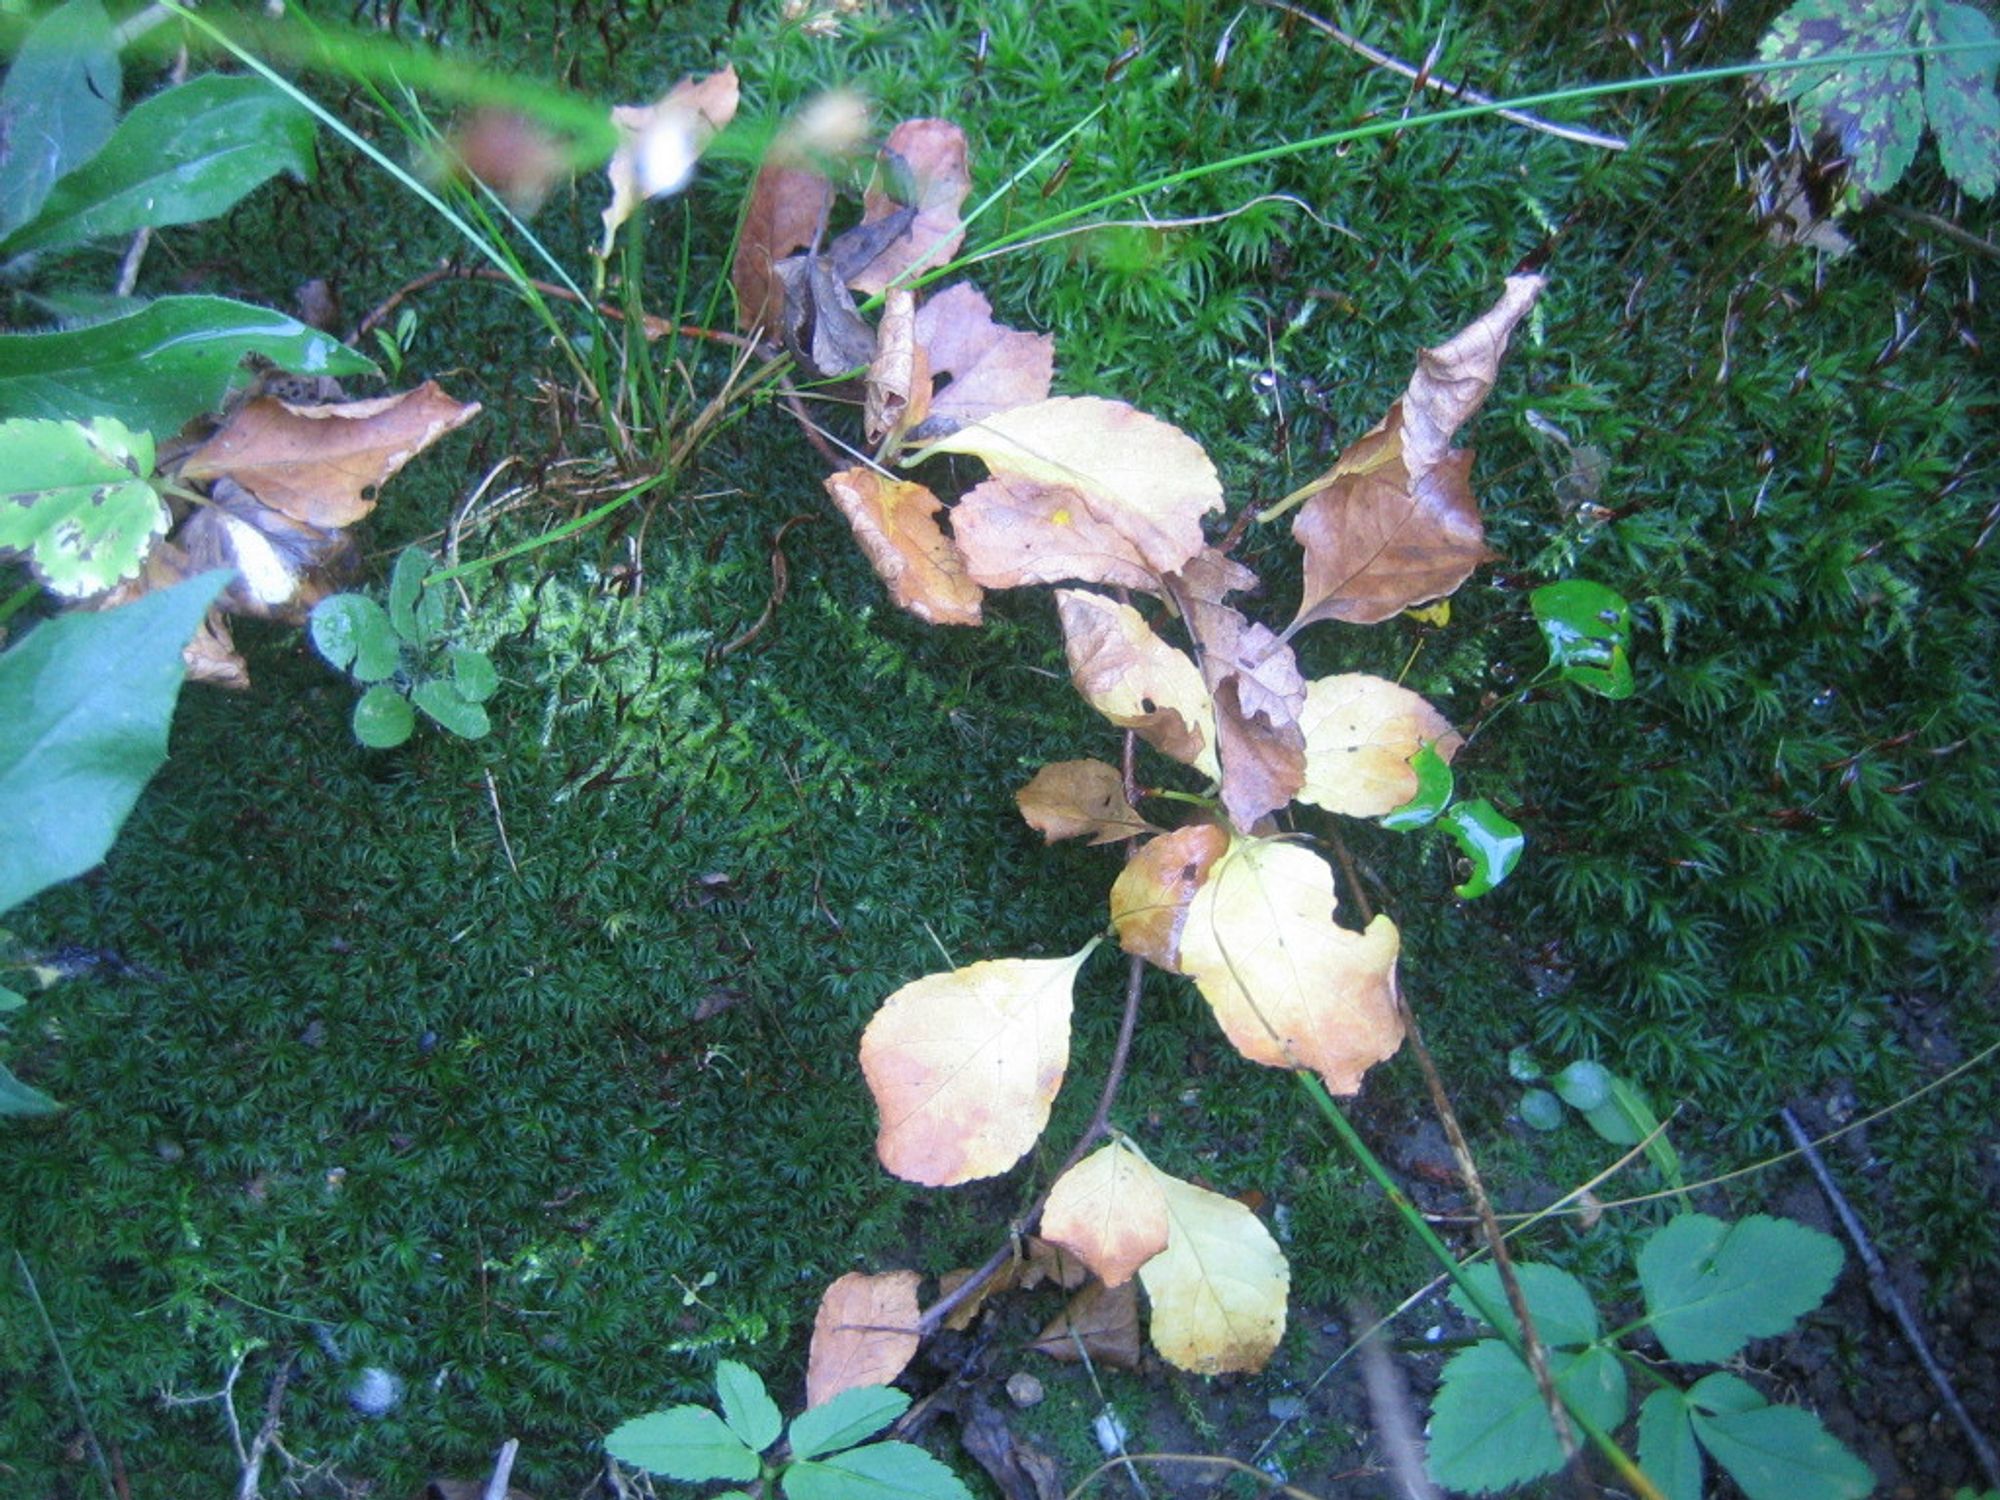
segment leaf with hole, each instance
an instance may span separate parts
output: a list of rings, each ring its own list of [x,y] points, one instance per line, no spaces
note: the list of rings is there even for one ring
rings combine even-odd
[[[1085,590],[1058,590],[1056,599],[1072,682],[1084,699],[1114,724],[1130,730],[1167,755],[1211,776],[1219,776],[1213,706],[1201,673],[1185,653],[1160,638],[1135,608]]]
[[[1216,860],[1229,848],[1230,834],[1216,823],[1192,823],[1146,842],[1123,867],[1110,892],[1110,918],[1124,951],[1140,956],[1169,973],[1180,973],[1180,945],[1190,905]]]
[[[858,466],[827,477],[823,485],[848,522],[865,555],[899,606],[929,624],[976,625],[981,622],[983,589],[969,577],[963,557],[936,521],[943,504],[925,485],[881,475],[868,466]]]
[[[1014,794],[1023,818],[1049,842],[1088,836],[1093,846],[1159,832],[1136,812],[1127,799],[1120,770],[1095,759],[1054,762],[1042,767],[1030,781]]]

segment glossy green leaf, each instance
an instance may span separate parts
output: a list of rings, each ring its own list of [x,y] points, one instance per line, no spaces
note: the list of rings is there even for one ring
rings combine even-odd
[[[100,0],[71,0],[45,15],[26,36],[0,88],[0,180],[0,235],[35,216],[57,180],[89,159],[112,134],[122,93],[121,69],[112,25]]]
[[[1980,50],[1927,56],[1923,62],[1925,110],[1942,161],[1949,175],[1971,196],[1989,199],[2000,184],[2000,96],[1995,93],[1995,74],[2000,65],[2000,35],[1991,19],[1972,5],[1936,2],[1920,11],[1920,28],[1925,42],[1947,46],[1988,46]]]
[[[89,423],[20,418],[0,424],[0,451],[7,455],[0,482],[0,549],[23,555],[48,589],[67,598],[89,597],[137,575],[154,542],[166,533],[172,517],[150,480],[156,455],[151,434],[131,431],[113,418],[98,418]]]
[[[1599,1316],[1589,1293],[1576,1277],[1558,1268],[1535,1262],[1516,1262],[1515,1269],[1518,1283],[1542,1341],[1551,1348],[1577,1347],[1592,1342],[1600,1331]],[[1492,1311],[1502,1319],[1505,1332],[1518,1337],[1519,1330],[1497,1269],[1487,1261],[1465,1268],[1465,1274]],[[1470,1318],[1483,1317],[1461,1288],[1453,1287],[1450,1300]]]
[[[1652,1392],[1641,1405],[1638,1423],[1638,1460],[1643,1471],[1659,1490],[1663,1500],[1702,1500],[1703,1462],[1690,1421],[1689,1406],[1681,1391],[1670,1386]]]
[[[1424,744],[1408,761],[1418,777],[1418,789],[1411,799],[1380,818],[1381,826],[1394,831],[1410,831],[1430,825],[1443,813],[1453,796],[1454,780],[1450,766],[1437,752],[1433,744]]]
[[[0,335],[0,417],[33,416],[63,419],[109,414],[133,428],[162,433],[176,431],[190,416],[219,407],[228,392],[253,378],[241,362],[253,353],[290,372],[339,376],[374,373],[372,363],[320,331],[274,311],[223,298],[194,296],[160,298],[136,313],[83,328],[45,333]]]
[[[1883,194],[1899,180],[1915,156],[1924,123],[1915,57],[1905,56],[1826,67],[1803,67],[1765,75],[1771,96],[1795,104],[1804,135],[1810,138],[1823,132],[1833,135],[1851,161],[1851,185],[1867,194]],[[1796,61],[1909,47],[1913,6],[1870,0],[1800,0],[1775,21],[1758,48],[1765,61]]]
[[[352,727],[357,741],[368,748],[385,749],[396,747],[407,741],[415,728],[415,716],[408,699],[392,685],[379,682],[362,694],[355,707],[352,718]]]
[[[1504,881],[1518,863],[1526,842],[1522,831],[1482,798],[1469,803],[1456,803],[1446,810],[1441,821],[1472,865],[1471,878],[1454,889],[1461,898],[1472,899],[1483,896]]]
[[[1567,1105],[1580,1111],[1588,1111],[1598,1108],[1610,1099],[1612,1090],[1612,1075],[1600,1063],[1579,1059],[1569,1064],[1551,1080],[1552,1087]]]
[[[741,1482],[756,1480],[761,1472],[760,1461],[714,1412],[700,1406],[682,1405],[636,1418],[622,1424],[606,1437],[605,1447],[615,1459],[652,1474],[687,1483],[698,1483],[719,1480]]]
[[[1670,1358],[1683,1363],[1717,1363],[1733,1358],[1752,1339],[1779,1334],[1822,1302],[1834,1284],[1845,1258],[1840,1244],[1830,1236],[1791,1220],[1758,1215],[1731,1224],[1702,1213],[1682,1213],[1653,1235],[1638,1255],[1637,1266],[1647,1305],[1648,1322]]]
[[[165,758],[171,713],[185,672],[181,652],[229,575],[216,570],[108,611],[65,613],[34,628],[0,656],[0,848],[0,912],[17,905],[48,886],[81,874],[102,860],[144,785]]]
[[[430,678],[416,685],[411,695],[416,706],[449,732],[467,739],[483,738],[490,730],[490,719],[482,706],[465,698],[451,681],[443,678]]]
[[[484,703],[498,688],[498,675],[490,659],[485,652],[469,648],[453,648],[450,653],[454,685],[461,696],[472,703]]]
[[[1542,1397],[1527,1366],[1502,1343],[1484,1339],[1457,1354],[1446,1364],[1430,1422],[1429,1467],[1433,1479],[1449,1488],[1476,1494],[1500,1490],[1557,1471],[1565,1457]],[[1627,1382],[1623,1367],[1610,1349],[1593,1347],[1580,1353],[1552,1351],[1549,1367],[1561,1394],[1594,1425],[1609,1431],[1621,1423],[1626,1412]]]
[[[34,217],[0,240],[0,255],[68,247],[151,227],[182,224],[220,214],[280,170],[304,179],[313,173],[314,122],[308,113],[261,78],[209,74],[156,94],[133,107],[95,156],[57,182]]]
[[[848,1389],[793,1419],[789,1432],[790,1449],[795,1458],[810,1458],[852,1446],[891,1424],[909,1407],[910,1399],[905,1393],[883,1385]]]
[[[1573,579],[1539,588],[1530,595],[1530,606],[1542,632],[1551,663],[1561,677],[1608,698],[1624,699],[1636,690],[1628,658],[1632,639],[1629,608],[1624,598],[1611,589],[1587,580]]]
[[[1687,1396],[1693,1433],[1749,1500],[1862,1500],[1877,1488],[1873,1471],[1825,1429],[1818,1417],[1797,1407],[1767,1404],[1745,1381],[1718,1371],[1692,1387]]]
[[[4,1064],[0,1064],[0,1117],[20,1117],[46,1115],[62,1109],[60,1103],[41,1091],[20,1081]]]
[[[388,616],[376,602],[360,594],[342,593],[323,598],[313,609],[309,618],[309,632],[316,647],[334,667],[349,671],[363,683],[382,682],[394,676],[401,664],[401,645]]]
[[[796,1463],[786,1470],[781,1481],[788,1500],[972,1500],[971,1493],[951,1469],[922,1449],[902,1442],[885,1442],[858,1448],[823,1459]]]
[[[432,559],[421,547],[411,546],[399,553],[392,572],[388,600],[389,617],[397,633],[413,644],[421,641],[415,608],[423,591],[423,581],[430,569]]]
[[[1539,1131],[1550,1132],[1560,1128],[1565,1117],[1562,1101],[1553,1093],[1543,1088],[1531,1088],[1524,1092],[1516,1109],[1524,1123]]]
[[[724,1421],[731,1431],[752,1450],[760,1453],[776,1441],[782,1430],[782,1416],[757,1373],[738,1361],[718,1360],[715,1382]]]

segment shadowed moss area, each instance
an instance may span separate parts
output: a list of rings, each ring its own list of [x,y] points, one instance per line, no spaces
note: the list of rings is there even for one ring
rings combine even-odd
[[[348,740],[351,692],[295,635],[249,627],[253,693],[185,695],[173,751],[103,870],[16,915],[27,943],[100,955],[15,1020],[8,1063],[71,1109],[10,1130],[0,1161],[0,1237],[28,1256],[97,1431],[157,1493],[213,1493],[235,1473],[215,1410],[157,1400],[213,1390],[244,1350],[246,1421],[280,1358],[298,1353],[284,1436],[291,1452],[404,1494],[435,1472],[477,1473],[515,1435],[529,1489],[573,1494],[617,1420],[704,1391],[717,1348],[757,1365],[789,1403],[818,1290],[843,1269],[981,1260],[1035,1183],[942,1195],[905,1190],[878,1170],[854,1045],[882,996],[949,959],[1073,952],[1102,925],[1111,854],[1039,844],[1009,795],[1045,760],[1118,752],[1068,687],[1052,613],[1038,594],[994,598],[984,631],[933,631],[895,612],[820,494],[818,466],[781,409],[752,403],[659,503],[470,579],[470,631],[502,667],[493,738],[364,753]],[[1523,257],[1546,252],[1551,286],[1467,437],[1498,563],[1455,598],[1449,625],[1315,626],[1299,638],[1306,669],[1397,674],[1477,733],[1458,777],[1528,829],[1528,861],[1500,893],[1465,905],[1448,845],[1342,825],[1371,897],[1405,929],[1404,981],[1510,1207],[1581,1179],[1609,1158],[1580,1129],[1522,1142],[1504,1053],[1599,1057],[1671,1108],[1692,1170],[1729,1169],[1775,1147],[1778,1104],[1843,1088],[1876,1109],[1936,1073],[1908,1013],[1922,999],[1962,1058],[1997,1039],[1986,982],[2000,780],[1978,737],[1995,719],[1992,329],[1978,253],[1906,219],[1865,216],[1844,261],[1772,241],[1737,183],[1784,124],[1721,82],[1550,111],[1630,138],[1614,155],[1487,119],[1213,175],[1104,212],[1121,226],[1054,239],[972,269],[1004,322],[1057,335],[1059,391],[1130,399],[1206,442],[1238,503],[1268,503],[1314,476],[1400,392],[1416,353],[1476,315]],[[821,39],[762,5],[666,7],[383,8],[402,33],[631,102],[730,58],[766,120],[831,83],[858,83],[893,117],[948,114],[972,135],[976,203],[1100,103],[1103,115],[997,203],[970,244],[1176,169],[1414,108],[1406,85],[1274,12],[1075,3],[864,9]],[[1118,1120],[1162,1166],[1281,1208],[1300,1326],[1256,1396],[1318,1374],[1320,1310],[1397,1301],[1431,1274],[1283,1077],[1234,1060],[1191,988],[1155,975]],[[458,282],[423,291],[406,368],[489,410],[395,481],[371,526],[378,553],[436,533],[495,462],[593,454],[603,442],[547,334],[504,289]],[[285,302],[308,276],[331,280],[349,322],[457,249],[449,230],[331,140],[317,184],[271,188],[222,225],[160,235],[145,284]],[[1385,48],[1500,95],[1620,75],[1750,56],[1763,11],[1681,44],[1692,13],[1580,6],[1341,18]],[[1997,1246],[1979,1175],[1995,1102],[1988,1072],[1875,1128],[1902,1249],[1918,1251],[1940,1297],[1992,1268]],[[1634,601],[1640,694],[1622,705],[1556,691],[1492,712],[1541,662],[1526,589],[1578,573]],[[1,1449],[26,1494],[82,1482],[63,1383],[12,1269],[0,1278]],[[722,162],[647,217],[647,306],[699,308],[720,274],[747,167]],[[1083,973],[1072,1080],[1029,1178],[1052,1167],[1089,1112],[1114,1033],[1122,970],[1102,952]],[[1402,1059],[1372,1076],[1356,1116],[1389,1157],[1423,1107],[1414,1067]],[[556,255],[581,272],[603,191],[587,180],[534,221]],[[1992,238],[1992,211],[1954,200],[1927,153],[1897,201]],[[1242,551],[1268,578],[1262,613],[1288,617],[1297,586],[1289,538],[1261,527]],[[546,497],[465,542],[484,556],[588,508],[551,485]],[[379,1422],[346,1403],[360,1367],[393,1370],[405,1395]],[[1534,1252],[1591,1266],[1614,1229],[1545,1232]],[[315,85],[392,153],[403,149],[361,93]],[[790,584],[763,630],[777,530]],[[681,348],[702,395],[725,365]]]

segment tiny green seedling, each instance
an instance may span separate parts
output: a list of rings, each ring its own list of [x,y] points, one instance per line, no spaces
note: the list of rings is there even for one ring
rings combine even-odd
[[[722,1413],[690,1403],[638,1417],[619,1426],[605,1440],[614,1459],[653,1475],[689,1484],[726,1483],[752,1488],[726,1490],[717,1500],[745,1500],[781,1489],[787,1500],[857,1500],[870,1494],[907,1500],[971,1500],[970,1492],[949,1468],[921,1448],[898,1441],[863,1442],[892,1424],[911,1404],[907,1394],[885,1386],[849,1388],[794,1418],[786,1428],[759,1375],[736,1361],[720,1360],[714,1381]]]
[[[369,748],[389,748],[402,744],[413,732],[416,720],[412,704],[449,732],[470,740],[485,736],[491,727],[484,705],[498,687],[498,675],[486,652],[450,644],[447,594],[442,587],[426,587],[432,561],[421,548],[409,547],[399,556],[392,575],[387,610],[366,595],[342,592],[319,602],[309,620],[314,645],[327,660],[365,686],[351,719],[356,740]]]
[[[1612,1145],[1629,1146],[1644,1142],[1647,1156],[1665,1181],[1684,1194],[1686,1188],[1680,1160],[1648,1101],[1635,1085],[1591,1060],[1576,1060],[1549,1077],[1525,1047],[1515,1047],[1508,1055],[1508,1071],[1515,1081],[1527,1085],[1516,1107],[1521,1120],[1535,1130],[1552,1133],[1565,1123],[1565,1105],[1579,1113],[1599,1137]]]

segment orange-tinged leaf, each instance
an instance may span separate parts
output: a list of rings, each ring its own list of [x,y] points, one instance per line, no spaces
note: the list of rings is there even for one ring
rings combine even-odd
[[[1418,777],[1409,760],[1426,743],[1449,763],[1464,742],[1443,715],[1417,694],[1385,679],[1353,672],[1317,679],[1307,685],[1305,709],[1300,719],[1306,742],[1306,779],[1297,799],[1352,817],[1378,817],[1404,804],[1418,793]]]
[[[1139,1267],[1166,1248],[1168,1236],[1166,1201],[1150,1164],[1122,1142],[1115,1141],[1088,1155],[1054,1184],[1039,1224],[1043,1238],[1075,1253],[1104,1284],[1115,1287],[1129,1280]]]
[[[457,403],[434,382],[379,399],[324,405],[292,405],[264,395],[241,405],[217,432],[186,457],[180,474],[190,480],[233,479],[268,507],[309,525],[335,528],[349,526],[373,511],[380,486],[434,441],[470,421],[481,410],[479,403]]]
[[[843,1275],[828,1287],[816,1314],[810,1346],[807,1380],[807,1407],[816,1407],[847,1389],[891,1383],[908,1364],[919,1346],[917,1289],[921,1278],[915,1271],[902,1270],[876,1274],[854,1272]]]
[[[1095,582],[1153,592],[1160,590],[1160,579],[1134,544],[1116,528],[1097,519],[1077,490],[1013,475],[993,475],[962,496],[952,509],[953,533],[972,578],[989,589],[1068,581]]]
[[[774,334],[782,327],[786,290],[775,266],[815,242],[834,203],[834,187],[828,178],[805,161],[781,139],[756,177],[746,209],[730,277],[736,297],[738,328]]]
[[[686,183],[695,163],[714,136],[734,118],[741,97],[738,79],[732,64],[715,73],[681,80],[651,106],[615,106],[610,113],[620,141],[605,169],[614,195],[603,212],[604,236],[597,255],[609,256],[617,230],[647,198],[674,192]]]
[[[940,451],[976,455],[995,472],[1076,490],[1093,515],[1131,540],[1153,570],[1165,573],[1179,569],[1203,549],[1201,516],[1223,507],[1222,491],[1214,466],[1198,443],[1177,428],[1121,402],[1083,397],[1057,398],[996,413],[928,446],[905,462],[915,462]]]
[[[879,443],[892,435],[897,438],[923,420],[929,405],[931,382],[927,355],[915,341],[914,295],[905,288],[889,290],[877,332],[877,352],[869,368],[864,389],[864,430],[870,443]]]
[[[1154,1346],[1167,1361],[1184,1370],[1203,1375],[1259,1371],[1283,1339],[1290,1271],[1281,1250],[1260,1221],[1242,1203],[1154,1170],[1166,1203],[1169,1226],[1168,1247],[1138,1271],[1151,1307],[1150,1333]]]
[[[1101,761],[1086,759],[1051,763],[1042,767],[1031,781],[1015,794],[1024,819],[1050,842],[1088,835],[1093,846],[1158,831],[1137,813],[1126,798],[1121,771]]]
[[[916,339],[927,354],[933,376],[951,375],[950,384],[934,394],[930,416],[914,430],[924,440],[940,436],[999,412],[1047,399],[1053,373],[1054,337],[1018,331],[994,323],[989,302],[971,283],[960,282],[935,296],[917,310]]]
[[[889,996],[864,1032],[859,1054],[863,1072],[879,1111],[878,1156],[890,1173],[922,1185],[947,1186],[998,1174],[1012,1167],[1039,1137],[1067,1069],[1074,978],[1096,943],[1067,958],[990,960],[912,981]]]
[[[1189,824],[1145,843],[1122,869],[1110,892],[1111,919],[1124,951],[1140,956],[1167,972],[1180,973],[1179,947],[1189,905],[1215,862],[1229,847],[1229,832],[1213,823]]]
[[[1138,1313],[1137,1284],[1128,1280],[1117,1287],[1094,1282],[1072,1297],[1061,1313],[1051,1320],[1030,1344],[1035,1351],[1064,1362],[1078,1362],[1087,1357],[1092,1363],[1136,1370],[1141,1360],[1142,1344]]]
[[[863,466],[829,475],[823,484],[849,523],[866,556],[899,606],[930,624],[975,625],[981,622],[983,590],[966,575],[963,560],[936,520],[943,503],[924,485],[885,477]]]
[[[1404,1038],[1394,979],[1400,937],[1392,921],[1380,914],[1360,934],[1335,924],[1332,870],[1322,858],[1299,845],[1275,839],[1236,837],[1191,901],[1179,951],[1183,971],[1193,978],[1232,1045],[1248,1059],[1271,1066],[1311,1068],[1338,1096],[1356,1093],[1365,1069],[1393,1055]]]
[[[1055,594],[1073,683],[1088,702],[1117,726],[1131,729],[1166,754],[1211,776],[1217,775],[1213,708],[1199,670],[1186,655],[1160,638],[1133,607],[1081,590],[1060,590]]]
[[[964,226],[958,211],[971,187],[965,135],[960,127],[943,119],[919,119],[900,122],[890,133],[883,150],[885,171],[903,187],[907,202],[901,202],[876,182],[864,194],[863,224],[884,220],[908,208],[915,210],[906,228],[846,280],[852,288],[871,295],[884,291],[891,282],[950,260],[964,240]]]

